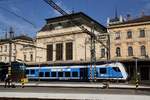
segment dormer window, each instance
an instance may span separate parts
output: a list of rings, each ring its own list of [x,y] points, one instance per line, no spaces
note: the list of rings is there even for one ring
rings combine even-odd
[[[48,26],[50,30],[54,29],[54,26],[51,24],[49,25]]]
[[[55,29],[62,29],[63,27],[61,23],[58,23],[55,27]]]

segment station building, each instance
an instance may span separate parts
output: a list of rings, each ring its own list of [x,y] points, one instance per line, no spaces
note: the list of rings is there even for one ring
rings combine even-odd
[[[86,28],[90,33],[93,27],[94,33],[95,34],[102,34],[107,32],[107,31],[106,27],[105,27],[85,14],[81,12],[78,13],[76,13],[69,15],[63,16],[47,19],[46,18],[46,23],[42,29],[37,33],[36,40],[36,47],[37,45],[36,52],[36,62],[41,62],[49,64],[52,64],[57,63],[55,64],[62,63],[60,64],[67,63],[76,63],[78,64],[87,62],[88,64],[90,61],[91,56],[90,51],[90,35],[82,30],[82,29],[78,27],[79,25]],[[97,60],[101,61],[101,47],[102,47],[100,43],[96,43],[96,56]],[[40,47],[42,48],[37,48]]]

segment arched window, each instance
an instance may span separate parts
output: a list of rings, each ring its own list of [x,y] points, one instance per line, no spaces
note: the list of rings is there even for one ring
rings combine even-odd
[[[127,38],[129,38],[127,39],[132,38],[132,31],[128,31],[127,34]]]
[[[140,37],[145,37],[145,31],[146,30],[142,29],[140,31]]]
[[[141,56],[146,56],[146,49],[144,45],[142,46],[141,47]]]
[[[121,56],[121,51],[120,47],[117,47],[116,50],[116,56],[119,57]]]
[[[120,32],[116,32],[115,34],[115,38],[116,40],[120,39]]]
[[[133,49],[130,45],[128,48],[128,56],[133,56]]]

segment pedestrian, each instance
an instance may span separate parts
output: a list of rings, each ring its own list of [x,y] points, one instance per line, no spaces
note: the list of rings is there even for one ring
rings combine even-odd
[[[24,88],[24,84],[25,82],[23,77],[21,80],[21,87]]]
[[[10,77],[7,73],[5,79],[5,86],[3,87],[7,88],[5,87],[10,87]]]

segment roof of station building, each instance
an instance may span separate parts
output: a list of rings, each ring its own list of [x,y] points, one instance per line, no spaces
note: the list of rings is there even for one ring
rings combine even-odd
[[[72,20],[80,18],[86,21],[88,23],[84,23],[82,24],[90,25],[91,24],[92,25],[93,24],[98,28],[105,32],[107,31],[107,28],[95,20],[90,17],[84,13],[82,12],[77,12],[79,13],[74,13],[62,16],[51,18],[46,19],[46,25],[43,27],[42,28],[40,31],[48,31],[49,29],[48,23],[49,24],[56,23],[68,20]]]

